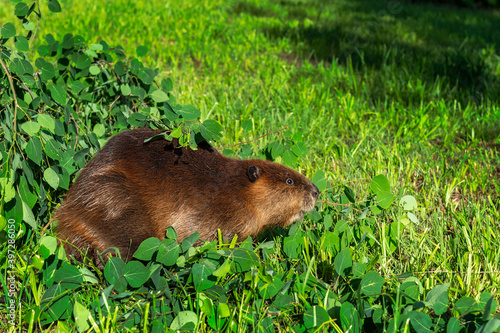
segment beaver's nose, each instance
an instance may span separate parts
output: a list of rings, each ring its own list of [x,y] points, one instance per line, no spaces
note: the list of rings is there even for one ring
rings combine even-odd
[[[313,186],[312,193],[311,193],[314,198],[317,199],[319,195],[319,190],[316,185],[313,184]]]

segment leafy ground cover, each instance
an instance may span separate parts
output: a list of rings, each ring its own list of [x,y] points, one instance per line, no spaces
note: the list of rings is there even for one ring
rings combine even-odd
[[[38,34],[52,33],[54,38],[38,38],[26,49],[14,35],[27,35],[20,22],[12,15],[15,4],[0,1],[0,26],[13,22],[17,33],[0,43],[27,55],[26,61],[40,71],[46,98],[35,108],[32,100],[25,100],[30,111],[19,112],[16,122],[4,69],[0,88],[2,120],[2,210],[7,218],[1,236],[7,243],[11,216],[18,234],[14,262],[5,247],[2,253],[2,285],[7,296],[10,284],[8,269],[15,272],[14,285],[20,304],[13,327],[8,322],[8,297],[1,298],[2,330],[32,331],[45,329],[110,331],[194,328],[198,331],[226,330],[239,331],[305,330],[368,331],[493,331],[499,327],[497,294],[500,282],[499,196],[500,188],[500,38],[493,27],[500,26],[500,13],[380,1],[185,1],[181,3],[165,1],[61,2],[63,13],[52,13],[43,5]],[[274,230],[253,243],[225,244],[222,240],[196,249],[191,247],[196,236],[177,245],[173,231],[163,243],[150,240],[130,264],[115,260],[102,272],[66,263],[49,226],[44,241],[39,227],[46,224],[68,186],[70,177],[115,130],[144,124],[148,118],[180,126],[189,141],[189,131],[203,131],[221,150],[241,157],[256,155],[289,164],[313,179],[322,190],[321,203],[304,221],[287,230]],[[68,62],[48,67],[64,50],[76,56]],[[98,85],[109,72],[118,86]],[[18,144],[12,144],[12,122],[17,123]],[[12,65],[14,78],[31,73]],[[14,59],[2,47],[2,60],[11,65]],[[84,42],[64,37],[67,33],[84,37]],[[15,155],[26,164],[15,168]],[[214,119],[225,128],[221,137]],[[93,76],[96,85],[84,85]],[[231,145],[260,138],[245,145]],[[26,170],[33,170],[33,184]],[[67,169],[69,158],[77,161]],[[37,155],[38,139],[43,149]],[[163,103],[168,99],[172,112]],[[9,36],[10,27],[1,36]]]

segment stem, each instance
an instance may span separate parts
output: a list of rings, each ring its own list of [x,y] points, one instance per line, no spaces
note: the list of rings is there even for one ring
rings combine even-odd
[[[0,64],[5,72],[8,78],[13,95],[14,103],[14,108],[13,129],[13,140],[15,143],[17,131],[16,121],[17,123],[17,110],[21,108],[20,107],[18,103],[17,95],[16,94],[11,72],[8,70],[0,55]]]
[[[31,38],[29,46],[30,50],[32,49],[32,45],[34,41],[36,38],[37,31],[39,26],[39,24],[41,17],[41,11],[39,3],[39,0],[36,0],[37,5],[36,5],[38,9],[38,14],[35,10],[35,12],[37,15],[37,22],[32,38]]]
[[[224,149],[237,146],[244,144],[253,142],[266,136],[268,136],[277,133],[281,132],[287,129],[289,127],[285,127],[279,130],[262,135],[252,140],[247,141],[223,147],[222,149]]]
[[[327,204],[329,205],[340,206],[347,207],[351,207],[351,205],[347,204],[336,203],[325,200],[326,201],[319,200],[316,202],[321,203]],[[363,211],[356,208],[352,207],[353,210],[360,212],[362,212]]]

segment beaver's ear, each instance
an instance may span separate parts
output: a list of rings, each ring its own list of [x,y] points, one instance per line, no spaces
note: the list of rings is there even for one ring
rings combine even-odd
[[[257,165],[249,165],[247,169],[247,173],[248,177],[251,182],[255,182],[261,175],[261,167]]]

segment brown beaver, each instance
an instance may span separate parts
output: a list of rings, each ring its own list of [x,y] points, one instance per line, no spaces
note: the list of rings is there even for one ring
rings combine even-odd
[[[118,248],[122,256],[130,258],[141,242],[150,237],[164,238],[167,226],[173,226],[181,240],[196,231],[200,232],[200,240],[215,240],[217,228],[221,230],[226,238],[237,234],[240,240],[259,233],[263,228],[274,226],[287,226],[303,217],[304,212],[312,210],[318,197],[318,188],[305,177],[292,169],[264,160],[243,160],[226,158],[204,141],[196,150],[179,146],[177,139],[170,141],[162,139],[143,142],[162,131],[144,128],[123,132],[112,137],[108,142],[80,173],[54,218],[58,223],[57,229],[60,238],[83,250],[89,248],[94,250],[93,254],[97,260],[96,251],[101,252],[111,247]],[[80,257],[73,246],[65,246],[68,252]]]

